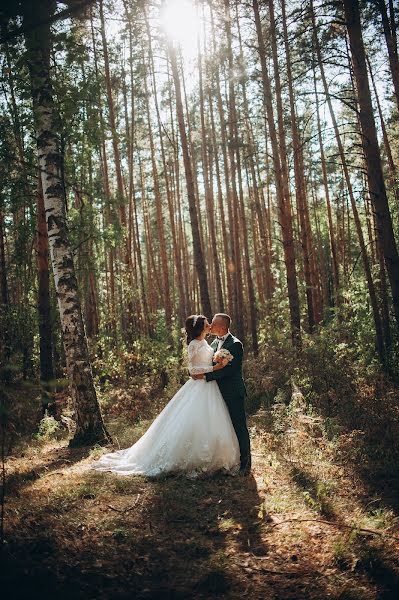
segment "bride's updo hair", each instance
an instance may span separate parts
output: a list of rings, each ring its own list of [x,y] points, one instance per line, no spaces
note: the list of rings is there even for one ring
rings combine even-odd
[[[185,323],[185,327],[187,338],[187,345],[194,339],[200,335],[204,328],[206,317],[203,315],[192,315],[187,318]]]

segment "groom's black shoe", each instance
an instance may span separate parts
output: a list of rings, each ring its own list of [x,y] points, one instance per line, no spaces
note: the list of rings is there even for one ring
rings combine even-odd
[[[247,467],[243,468],[240,468],[238,475],[243,477],[247,476],[251,474],[251,468]]]
[[[245,476],[250,474],[251,472],[251,463],[249,462],[246,463],[241,465],[239,472],[240,475]]]

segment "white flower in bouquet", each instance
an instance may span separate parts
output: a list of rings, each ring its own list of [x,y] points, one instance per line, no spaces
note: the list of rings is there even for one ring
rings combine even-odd
[[[226,349],[221,348],[223,349],[218,350],[214,355],[214,361],[219,362],[220,362],[225,359],[227,359],[229,363],[230,362],[234,359],[233,355]]]

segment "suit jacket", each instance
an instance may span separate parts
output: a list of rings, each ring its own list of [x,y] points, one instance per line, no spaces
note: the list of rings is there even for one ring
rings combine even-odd
[[[209,381],[216,380],[219,386],[221,392],[226,402],[231,402],[238,397],[243,398],[246,394],[246,390],[242,374],[243,346],[241,341],[230,333],[221,347],[227,350],[232,354],[234,358],[225,368],[205,374],[206,380]],[[210,346],[217,352],[218,344],[218,340],[216,337]]]

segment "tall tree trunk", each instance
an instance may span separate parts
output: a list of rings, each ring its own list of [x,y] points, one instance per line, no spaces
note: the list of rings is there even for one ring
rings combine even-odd
[[[384,146],[387,158],[390,183],[392,190],[395,195],[397,205],[399,206],[399,188],[397,174],[397,168],[394,161],[392,153],[391,145],[389,140],[384,118],[383,115],[378,93],[375,83],[370,62],[366,54],[366,59],[375,97],[383,136]]]
[[[253,0],[253,8],[254,12],[258,43],[258,48],[261,64],[264,101],[272,149],[274,173],[279,210],[279,216],[283,239],[284,257],[286,272],[289,303],[291,324],[291,335],[294,346],[301,347],[300,314],[299,296],[297,282],[291,211],[284,188],[282,170],[273,111],[271,84],[266,61],[265,45],[263,37],[258,1]]]
[[[258,292],[260,302],[264,303],[265,295],[270,298],[271,280],[270,265],[269,246],[267,242],[267,228],[262,210],[261,201],[258,185],[258,179],[255,167],[255,160],[258,159],[256,151],[256,144],[249,112],[249,106],[246,85],[246,77],[242,77],[241,82],[244,116],[246,125],[245,129],[249,151],[245,159],[249,164],[252,181],[252,188],[258,222],[260,239],[260,245],[255,250],[256,254],[262,253],[261,266],[256,261],[256,276],[265,281],[263,285],[258,285]],[[242,72],[245,72],[245,65],[240,24],[237,1],[236,6],[236,17],[238,33],[240,53],[240,67]],[[250,185],[248,173],[247,174],[247,182],[248,188],[250,191]],[[255,311],[252,316],[256,318],[256,306]],[[248,281],[248,290],[250,290],[251,285]],[[251,326],[256,329],[256,325]],[[260,273],[257,272],[260,267]]]
[[[99,150],[101,165],[101,172],[103,183],[104,194],[106,199],[103,215],[104,224],[106,227],[112,223],[110,207],[111,201],[111,194],[108,169],[108,161],[102,101],[101,92],[99,92],[97,97],[100,138]],[[114,266],[115,258],[115,249],[104,247],[104,257],[106,276],[106,284],[107,302],[109,310],[108,317],[114,339],[116,341],[116,305],[115,272]],[[93,55],[97,87],[99,90],[101,85],[99,74],[96,44],[92,12],[91,10],[90,15]]]
[[[381,360],[384,360],[384,348],[382,326],[376,293],[374,283],[372,277],[370,264],[355,198],[340,133],[332,104],[322,59],[320,46],[317,34],[316,24],[313,6],[313,1],[311,0],[310,4],[313,33],[313,41],[316,51],[317,59],[329,111],[333,125],[336,140],[340,156],[344,178],[346,184],[354,218],[364,268],[365,272],[372,309],[376,333],[376,345]],[[345,208],[343,211],[343,240],[345,237]]]
[[[337,244],[334,231],[333,218],[328,180],[326,159],[324,149],[320,118],[320,112],[318,96],[315,66],[313,61],[313,79],[315,95],[317,129],[320,152],[320,156],[322,169],[323,184],[326,202],[330,244],[332,263],[332,272],[335,304],[338,308],[340,304],[340,283]]]
[[[239,200],[237,191],[236,178],[237,174],[236,151],[238,148],[237,125],[237,113],[236,104],[235,81],[236,77],[232,47],[231,18],[229,4],[229,0],[225,0],[224,4],[225,12],[225,26],[227,41],[228,75],[228,149],[230,172],[231,200],[232,206],[232,217],[230,222],[232,237],[232,274],[234,295],[233,296],[233,315],[234,325],[240,338],[244,339],[244,333],[243,320],[244,312],[242,284],[242,259],[241,242],[239,233],[240,229]]]
[[[0,359],[6,363],[9,357],[7,342],[8,335],[7,334],[7,323],[6,316],[8,311],[9,301],[7,274],[7,269],[5,247],[5,237],[4,218],[1,205],[2,201],[0,197]]]
[[[139,293],[141,305],[141,309],[136,317],[140,324],[142,331],[146,334],[153,335],[152,327],[150,323],[146,289],[144,281],[144,273],[138,219],[138,210],[136,204],[136,189],[134,176],[136,139],[136,113],[135,96],[134,65],[134,37],[132,27],[132,18],[127,0],[123,0],[126,18],[128,22],[129,38],[129,50],[130,56],[129,65],[130,87],[131,100],[130,103],[130,132],[128,138],[128,157],[129,181],[129,255],[133,255],[139,282]]]
[[[213,93],[209,92],[209,107],[212,126],[212,133],[214,150],[216,158],[216,173],[218,180],[218,198],[220,217],[222,226],[223,244],[226,268],[227,290],[227,305],[230,313],[234,314],[234,307],[236,303],[233,276],[234,267],[232,258],[234,251],[232,241],[227,234],[227,228],[230,229],[233,220],[231,204],[230,171],[227,153],[227,139],[226,130],[227,128],[224,116],[223,105],[220,82],[219,67],[216,67],[213,71],[211,88]],[[217,157],[218,157],[216,137],[216,126],[213,113],[213,108],[212,99],[216,95],[220,130],[225,190],[227,209],[226,215],[223,204],[223,197],[221,185],[220,168]],[[215,27],[212,3],[210,4],[212,39],[212,47],[214,52],[217,51]]]
[[[171,345],[173,344],[172,329],[172,310],[169,279],[169,273],[165,234],[164,217],[162,208],[162,204],[157,165],[155,154],[155,148],[151,122],[148,88],[147,83],[147,74],[144,69],[144,86],[147,121],[147,129],[149,137],[151,160],[153,185],[155,200],[157,228],[161,263],[162,281],[162,285],[163,291],[162,296],[164,304],[166,325],[168,333],[168,340]]]
[[[201,245],[196,203],[194,183],[191,163],[189,153],[186,129],[184,118],[180,81],[175,48],[169,42],[168,50],[174,84],[176,100],[176,109],[183,155],[190,217],[193,241],[194,259],[199,283],[202,309],[205,315],[210,317],[212,313],[205,262]]]
[[[158,133],[160,145],[163,170],[169,214],[169,219],[172,236],[174,263],[176,270],[176,277],[179,296],[179,309],[178,311],[180,328],[183,326],[186,313],[186,300],[184,289],[183,271],[179,253],[178,246],[175,217],[173,204],[172,191],[170,185],[170,181],[163,138],[162,128],[162,124],[159,106],[157,85],[151,35],[150,25],[147,13],[144,7],[145,18],[149,47],[153,96],[157,115]]]
[[[102,44],[103,48],[106,91],[107,93],[108,109],[109,125],[111,133],[117,186],[117,198],[120,222],[123,228],[123,233],[126,237],[127,218],[126,213],[126,198],[119,145],[120,143],[116,126],[116,121],[114,101],[112,91],[107,39],[106,40],[104,13],[103,8],[103,0],[99,0]],[[132,289],[136,288],[136,283],[133,279],[132,274],[132,262],[127,238],[125,240],[123,251],[123,263],[124,261],[128,285]],[[134,305],[129,297],[126,306],[126,314],[128,322],[131,324],[134,312]],[[125,316],[123,309],[122,311],[123,316]],[[123,302],[123,297],[121,294],[121,299]]]
[[[51,306],[50,299],[49,276],[48,251],[48,243],[46,219],[41,178],[40,175],[38,180],[37,203],[37,259],[38,281],[38,305],[39,327],[40,365],[40,380],[45,388],[48,382],[54,379],[52,337]]]
[[[232,286],[231,281],[229,253],[229,243],[226,222],[225,208],[224,207],[222,186],[220,168],[218,146],[216,138],[216,132],[213,105],[213,95],[210,87],[208,98],[209,110],[211,124],[212,138],[212,147],[214,159],[216,180],[217,184],[217,191],[220,225],[223,247],[223,252],[225,271],[225,277],[227,289],[227,302],[228,310],[232,310]]]
[[[213,264],[215,275],[216,301],[218,307],[218,311],[225,312],[219,260],[217,251],[216,236],[214,199],[211,186],[209,174],[207,132],[205,121],[204,92],[203,87],[202,58],[200,44],[198,39],[198,60],[199,82],[200,110],[201,132],[202,167],[204,182],[205,200],[206,204],[207,216],[209,223],[210,247],[211,260],[209,264]]]
[[[184,63],[183,58],[180,51],[180,65],[178,69],[180,68],[180,73],[181,77],[183,94],[185,115],[186,123],[186,131],[188,143],[188,148],[190,159],[192,178],[193,179],[194,195],[196,202],[197,217],[200,236],[201,247],[205,262],[205,267],[207,263],[205,259],[206,252],[204,242],[204,230],[206,226],[201,217],[201,210],[197,174],[197,152],[196,147],[193,141],[191,119],[187,93],[186,89]],[[208,282],[208,289],[209,287],[209,280]]]
[[[76,431],[70,445],[78,445],[107,442],[109,437],[105,429],[95,391],[83,321],[71,246],[69,240],[63,187],[61,180],[61,157],[59,147],[56,113],[50,76],[50,52],[51,44],[49,19],[53,8],[53,1],[37,3],[23,3],[23,22],[27,29],[25,37],[28,52],[27,59],[30,76],[40,174],[42,182],[49,244],[59,308],[67,366],[76,417]]]
[[[390,67],[394,88],[394,93],[398,109],[399,111],[399,63],[396,43],[395,28],[391,26],[390,20],[388,14],[385,0],[376,0],[377,7],[380,12],[388,53]],[[348,10],[346,3],[344,2],[347,21],[350,18],[354,18],[357,11],[356,2],[353,3],[352,12],[347,12]],[[393,3],[391,8],[392,24],[394,24],[394,20]],[[359,29],[360,27],[360,14],[359,16]]]
[[[237,165],[239,188],[239,222],[242,232],[241,236],[244,249],[244,264],[247,287],[249,310],[249,328],[251,333],[252,347],[255,356],[257,356],[259,351],[259,347],[257,325],[257,310],[255,292],[252,275],[252,270],[250,258],[248,235],[247,219],[245,210],[243,189],[241,171],[241,159],[237,148]]]
[[[181,265],[181,269],[177,276],[182,278],[179,283],[182,287],[182,299],[184,300],[179,308],[181,312],[181,319],[183,323],[187,315],[191,313],[190,304],[191,304],[188,280],[189,280],[189,274],[188,269],[183,269],[183,264],[187,265],[185,258],[186,245],[183,242],[184,235],[183,226],[183,218],[180,183],[181,182],[180,169],[178,135],[176,131],[175,122],[175,111],[173,105],[172,91],[173,85],[171,78],[169,60],[167,64],[168,78],[168,101],[171,127],[172,137],[171,135],[173,151],[173,164],[170,170],[170,176],[173,183],[173,195],[171,196],[170,213],[171,221],[175,222],[176,246],[176,259],[178,264]]]
[[[112,91],[108,52],[108,46],[105,33],[105,27],[103,7],[103,0],[99,0],[101,31],[104,59],[105,78],[108,106],[109,123],[112,139],[112,144],[113,148],[115,169],[117,184],[118,200],[121,224],[125,227],[127,222],[126,217],[125,196],[123,179],[119,147],[119,141],[116,126],[115,108]]]
[[[360,13],[358,0],[343,0],[345,11],[346,22],[350,43],[353,67],[356,83],[358,100],[360,109],[359,116],[362,132],[362,141],[367,167],[367,171],[370,195],[376,217],[377,233],[384,257],[392,293],[394,311],[399,331],[399,258],[386,191],[381,161],[367,72],[367,68],[360,19]]]
[[[302,151],[297,123],[292,76],[291,61],[288,38],[285,8],[285,0],[281,2],[287,76],[289,94],[291,127],[294,161],[295,189],[297,205],[300,219],[301,240],[306,288],[306,292],[309,330],[313,331],[314,325],[320,321],[320,315],[317,310],[316,275],[312,266],[312,256],[314,256],[314,250],[311,230],[303,164]],[[269,4],[272,23],[272,33],[274,61],[277,64],[277,51],[275,38],[274,11],[274,4],[273,0],[269,0]],[[278,87],[280,90],[280,83]]]
[[[5,237],[4,218],[3,213],[0,206],[0,302],[3,307],[7,307],[9,303],[8,283],[7,278],[7,270],[5,248]]]

